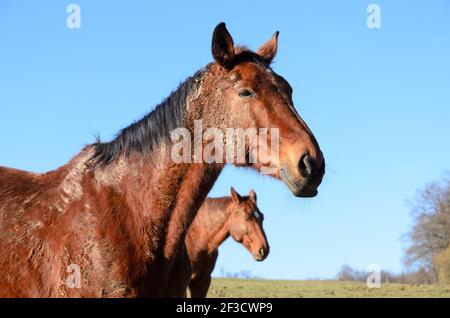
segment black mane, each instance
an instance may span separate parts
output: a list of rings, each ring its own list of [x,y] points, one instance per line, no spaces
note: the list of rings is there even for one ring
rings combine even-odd
[[[186,100],[188,95],[192,90],[196,90],[198,86],[199,80],[203,73],[202,69],[186,80],[151,112],[142,118],[119,132],[115,139],[109,142],[103,143],[99,141],[94,145],[95,151],[91,161],[96,165],[104,166],[109,164],[123,154],[127,155],[133,152],[144,153],[150,151],[154,145],[158,144],[162,140],[170,138],[170,132],[178,127],[184,127],[186,108]]]

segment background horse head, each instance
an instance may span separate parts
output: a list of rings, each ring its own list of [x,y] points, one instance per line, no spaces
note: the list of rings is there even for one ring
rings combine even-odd
[[[263,227],[264,216],[258,209],[256,201],[256,193],[252,190],[250,191],[248,196],[244,197],[237,193],[234,188],[231,188],[231,193],[232,203],[230,206],[230,210],[231,210],[228,221],[228,225],[230,236],[236,241],[244,245],[246,249],[250,252],[257,261],[262,261],[269,255],[269,246]]]
[[[198,298],[205,298],[211,282],[211,275],[218,257],[218,251],[221,244],[230,236],[236,241],[244,245],[257,261],[262,261],[269,255],[269,245],[263,227],[263,214],[259,211],[256,201],[256,194],[252,189],[247,196],[240,196],[232,186],[231,191],[231,197],[211,198],[206,199],[189,229],[185,242],[186,247],[192,272],[190,277],[189,286],[191,297]]]

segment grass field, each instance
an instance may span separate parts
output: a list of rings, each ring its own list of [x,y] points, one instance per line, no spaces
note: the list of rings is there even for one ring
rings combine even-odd
[[[280,297],[297,298],[326,297],[450,297],[450,285],[414,285],[392,284],[382,284],[380,289],[368,289],[365,283],[329,281],[293,281],[271,280],[241,279],[232,279],[214,278],[207,297],[215,297],[219,298],[226,297],[236,298],[245,297]]]

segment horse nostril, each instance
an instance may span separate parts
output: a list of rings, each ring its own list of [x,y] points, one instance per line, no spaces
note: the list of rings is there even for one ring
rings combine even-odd
[[[265,253],[265,250],[262,248],[260,248],[259,253],[261,257],[264,257]]]
[[[305,178],[309,177],[311,175],[314,168],[314,160],[308,155],[303,155],[300,160],[298,166],[300,174]]]

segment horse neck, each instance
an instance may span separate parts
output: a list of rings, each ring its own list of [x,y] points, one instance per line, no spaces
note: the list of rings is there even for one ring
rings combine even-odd
[[[119,186],[128,205],[139,221],[142,228],[135,232],[147,234],[142,243],[150,245],[148,252],[149,258],[173,259],[185,238],[186,232],[193,220],[197,212],[220,173],[224,165],[220,164],[192,163],[175,163],[171,157],[171,151],[172,143],[169,132],[177,125],[188,128],[193,136],[193,119],[202,118],[204,127],[215,127],[223,122],[218,122],[211,107],[214,88],[211,82],[214,77],[211,71],[207,70],[199,77],[194,79],[199,86],[186,93],[172,95],[184,100],[186,106],[176,111],[185,113],[179,116],[183,120],[171,126],[160,127],[155,123],[145,125],[157,132],[166,131],[164,135],[156,133],[150,151],[142,152],[136,151],[124,156],[127,174]],[[159,125],[165,125],[167,113],[165,109],[171,105],[164,104],[146,118],[152,119],[160,118]],[[122,134],[123,138],[115,145],[122,146],[126,140],[126,135]],[[124,131],[132,132],[138,128],[135,124]],[[105,156],[100,155],[100,158],[111,158],[107,151]],[[119,149],[123,152],[123,148],[113,148],[112,150]],[[214,100],[215,104],[221,103]],[[118,165],[114,161],[112,165]],[[123,169],[119,166],[118,170]]]
[[[220,245],[230,236],[229,219],[232,212],[232,200],[228,196],[223,198],[207,199],[205,207],[200,210],[197,217],[199,221],[196,226],[201,226],[208,229],[204,238],[203,239],[204,244],[209,252],[217,250]]]
[[[129,178],[125,186],[127,192],[126,196],[128,205],[132,205],[134,210],[141,215],[148,228],[145,232],[149,234],[150,249],[167,259],[173,258],[185,236],[188,229],[201,205],[222,170],[223,165],[213,164],[175,164],[165,155],[158,154],[159,162],[167,162],[157,169],[152,165],[143,165],[138,162],[136,170],[140,172]],[[130,184],[135,185],[130,188]]]

